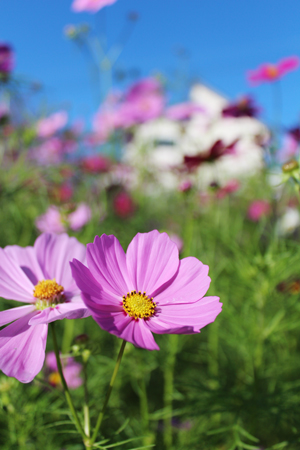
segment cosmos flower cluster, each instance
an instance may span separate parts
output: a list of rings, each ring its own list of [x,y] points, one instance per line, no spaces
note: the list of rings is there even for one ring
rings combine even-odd
[[[101,328],[141,348],[149,350],[159,350],[152,334],[190,334],[199,333],[200,329],[214,321],[221,310],[221,304],[216,296],[204,296],[209,287],[208,267],[192,256],[179,261],[177,245],[165,234],[155,230],[148,233],[138,234],[134,237],[125,253],[116,237],[112,235],[96,236],[94,243],[88,244],[87,249],[73,237],[63,234],[58,235],[45,233],[38,237],[33,247],[8,246],[0,250],[0,293],[1,297],[23,303],[22,305],[0,312],[0,326],[7,325],[0,332],[0,369],[7,375],[15,378],[24,383],[30,382],[40,371],[44,363],[48,328],[48,324],[56,320],[85,318],[91,315]],[[79,369],[76,365],[76,376]]]

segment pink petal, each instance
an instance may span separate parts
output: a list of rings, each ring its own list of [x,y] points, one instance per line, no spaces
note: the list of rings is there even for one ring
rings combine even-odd
[[[155,341],[151,332],[146,326],[143,319],[136,320],[132,319],[131,320],[118,337],[122,338],[131,343],[137,347],[142,348],[149,350],[159,350],[159,348]]]
[[[30,280],[34,286],[35,285],[44,278],[43,273],[37,259],[35,251],[33,247],[20,247],[16,245],[8,246],[4,248],[5,253],[9,255],[11,259],[13,259],[21,268]]]
[[[158,309],[158,311],[155,316],[151,318],[147,321],[147,325],[151,331],[158,333],[166,333],[162,329],[169,330],[176,329],[176,333],[186,333],[186,327],[192,327],[194,332],[199,332],[199,330],[208,324],[214,321],[216,317],[221,311],[222,307],[222,303],[220,303],[218,297],[205,297],[198,301],[190,304],[171,304],[165,305]],[[161,332],[159,330],[161,326]],[[187,332],[192,332],[191,330]]]
[[[57,282],[63,286],[65,291],[75,293],[79,292],[72,275],[69,263],[73,258],[75,258],[83,262],[85,261],[85,256],[86,250],[84,245],[78,242],[76,238],[72,237],[71,238],[66,234],[57,235],[45,233],[38,237],[34,245],[38,261],[43,271],[45,279],[51,279],[55,278]]]
[[[179,269],[176,275],[176,277],[168,287],[155,296],[154,301],[160,306],[168,304],[193,303],[202,298],[208,290],[211,280],[208,274],[209,267],[203,264],[197,259],[193,257],[188,257],[180,261],[179,265]]]
[[[25,273],[14,259],[11,258],[4,250],[0,248],[0,296],[9,299],[29,303],[33,302],[34,299],[33,294],[34,286]]]
[[[91,314],[84,304],[85,303],[78,303],[69,302],[63,303],[58,305],[53,308],[50,307],[36,313],[29,321],[29,325],[33,325],[44,324],[52,322],[57,320],[61,320],[66,318],[71,319],[75,319],[84,318],[90,316]]]
[[[0,312],[0,326],[2,326],[14,321],[26,315],[35,310],[35,306],[33,305],[27,305],[19,307],[18,307]]]
[[[134,344],[135,346],[149,350],[160,350],[156,343],[151,332],[148,327],[146,327],[143,319],[136,320],[124,314],[124,310],[120,312],[102,312],[98,315],[93,315],[94,320],[98,323],[101,328],[118,337]]]
[[[75,12],[89,11],[90,12],[96,12],[103,8],[105,6],[112,4],[116,2],[116,0],[74,0],[73,4],[72,5],[72,10]]]
[[[123,296],[131,289],[126,264],[126,259],[125,254],[118,240],[112,235],[108,236],[104,234],[100,237],[96,236],[93,244],[87,244],[87,261],[89,269],[93,276],[105,291],[115,298],[121,301]]]
[[[0,369],[8,376],[14,377],[24,383],[30,382],[39,373],[42,368],[45,356],[45,351],[48,327],[45,325],[32,326],[28,325],[28,320],[36,313],[34,312],[19,319],[7,327],[0,331]]]
[[[176,244],[172,242],[166,233],[160,233],[156,230],[143,234],[139,233],[135,236],[129,245],[126,255],[127,264],[129,275],[132,281],[133,289],[139,291],[146,292],[149,297],[154,296],[158,290],[162,290],[177,272],[179,264],[178,250]]]
[[[280,75],[284,75],[285,73],[290,71],[295,70],[299,67],[300,61],[300,59],[296,56],[292,57],[290,57],[282,59],[278,64],[278,70],[280,74]]]

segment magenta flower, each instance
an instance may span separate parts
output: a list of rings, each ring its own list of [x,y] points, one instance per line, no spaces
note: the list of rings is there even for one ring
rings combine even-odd
[[[88,12],[94,13],[98,11],[104,7],[108,5],[110,5],[116,2],[116,0],[74,0],[74,1],[72,5],[72,10],[75,12],[90,11]]]
[[[46,118],[41,119],[37,122],[36,126],[37,134],[40,137],[46,138],[51,136],[61,129],[65,126],[68,120],[68,116],[67,112],[63,111],[59,111],[59,112],[53,114]]]
[[[71,357],[61,358],[63,373],[68,386],[71,389],[76,389],[82,385],[83,381],[80,375],[82,371],[82,365]],[[48,380],[50,384],[54,387],[61,386],[61,378],[59,374],[55,354],[53,351],[46,354],[45,365],[48,370]]]
[[[231,180],[224,186],[217,191],[216,196],[219,199],[221,199],[239,190],[240,186],[240,182],[237,180],[233,180],[235,179]]]
[[[251,221],[258,222],[261,218],[266,216],[270,214],[271,210],[271,206],[269,202],[265,200],[256,200],[251,203],[248,209],[248,217]]]
[[[9,45],[5,43],[0,43],[0,74],[7,75],[13,70],[14,63],[14,59],[12,47]]]
[[[214,321],[221,310],[221,304],[218,297],[203,297],[209,287],[208,266],[203,265],[200,261],[193,257],[189,257],[179,261],[177,245],[166,234],[155,231],[143,234],[138,233],[131,242],[125,254],[118,240],[112,235],[96,236],[94,242],[87,246],[87,267],[75,258],[71,264],[73,276],[82,293],[82,299],[91,311],[93,317],[100,327],[113,334],[132,343],[136,346],[150,350],[159,350],[152,333],[163,334],[167,333],[176,334],[189,334],[198,333],[202,327]]]
[[[114,199],[113,204],[113,208],[116,215],[122,218],[124,218],[128,217],[133,214],[134,210],[135,210],[135,206],[132,198],[127,192],[123,191],[124,192],[119,192]]]
[[[130,102],[130,101],[134,101],[142,96],[146,96],[151,95],[155,93],[160,93],[161,89],[161,85],[159,81],[155,78],[149,77],[150,78],[145,78],[131,85],[129,89],[125,95],[126,100]]]
[[[86,172],[91,173],[101,173],[108,172],[110,168],[111,164],[111,160],[107,157],[103,155],[99,154],[98,155],[94,155],[85,157],[81,162],[82,169]]]
[[[0,250],[0,297],[29,304],[0,312],[0,326],[11,324],[0,331],[0,368],[6,375],[14,377],[24,383],[30,382],[41,371],[45,357],[45,350],[48,328],[48,323],[66,318],[72,319],[86,317],[91,315],[80,298],[80,293],[72,277],[68,262],[74,257],[83,262],[85,261],[85,247],[74,238],[70,238],[65,234],[59,236],[51,234],[42,234],[36,241],[33,247],[8,246]]]
[[[255,70],[249,71],[247,74],[248,81],[253,85],[257,85],[264,82],[271,82],[277,80],[291,71],[298,69],[300,62],[300,58],[296,56],[292,56],[280,60],[277,64],[273,64],[267,63],[262,65]]]

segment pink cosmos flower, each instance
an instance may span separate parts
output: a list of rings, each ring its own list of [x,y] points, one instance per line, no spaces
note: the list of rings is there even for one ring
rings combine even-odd
[[[203,108],[196,104],[188,102],[184,103],[182,103],[176,104],[170,107],[166,110],[166,117],[167,117],[172,120],[181,121],[187,120],[191,118],[195,113],[204,112]]]
[[[37,217],[35,221],[35,225],[40,232],[48,232],[57,234],[62,233],[66,231],[65,226],[62,220],[61,214],[59,210],[56,206],[50,205],[45,214]]]
[[[31,158],[37,161],[39,164],[44,165],[60,164],[63,160],[64,154],[64,147],[62,139],[54,136],[41,143],[38,147],[31,149]]]
[[[160,93],[153,93],[145,95],[137,96],[133,99],[129,101],[125,101],[120,107],[118,111],[118,117],[119,123],[122,128],[128,128],[134,125],[146,122],[154,119],[158,117],[162,114],[164,107],[165,101],[163,97]]]
[[[138,233],[131,242],[125,254],[118,240],[112,235],[96,236],[94,242],[87,245],[87,267],[75,258],[71,264],[73,276],[82,293],[82,299],[91,311],[93,317],[100,327],[113,334],[132,343],[136,346],[150,350],[159,350],[152,333],[163,334],[189,334],[198,333],[201,328],[214,321],[221,310],[221,304],[218,297],[203,297],[209,287],[208,266],[203,265],[200,261],[193,257],[189,257],[179,261],[177,245],[166,234],[155,231],[143,234]]]
[[[275,81],[285,75],[289,72],[295,70],[299,67],[300,61],[299,57],[295,56],[291,56],[281,60],[276,64],[266,63],[258,67],[258,69],[250,71],[247,74],[248,81],[253,85],[257,85],[264,82],[270,82]]]
[[[92,216],[90,207],[84,203],[80,203],[74,211],[68,214],[64,213],[63,210],[53,205],[49,206],[49,207],[45,214],[44,214],[36,218],[35,224],[39,231],[53,233],[57,234],[65,232],[69,228],[74,231],[77,231],[90,221]]]
[[[98,11],[104,7],[108,5],[110,5],[116,2],[116,0],[74,0],[73,4],[72,5],[72,9],[74,12],[78,12],[87,11],[93,13],[97,12]]]
[[[92,216],[90,207],[86,204],[81,202],[73,212],[69,214],[67,219],[69,224],[69,227],[74,231],[81,229],[84,225],[90,221]]]
[[[76,389],[82,385],[83,381],[80,376],[82,369],[82,365],[71,357],[61,359],[63,371],[64,376],[68,386],[71,389]],[[61,386],[61,378],[59,374],[55,354],[53,351],[46,354],[45,365],[48,370],[48,380],[50,384],[54,387]]]
[[[179,191],[182,192],[187,192],[191,190],[193,186],[193,183],[189,180],[185,180],[181,182],[178,188]]]
[[[155,78],[151,77],[147,78],[145,78],[139,81],[132,85],[131,86],[125,96],[126,100],[129,101],[133,101],[138,97],[150,95],[154,93],[159,93],[161,90],[161,85],[159,81]]]
[[[80,293],[72,277],[68,262],[74,257],[78,258],[81,262],[85,261],[85,247],[73,237],[71,238],[65,234],[59,236],[52,234],[44,234],[37,238],[33,247],[8,246],[0,250],[0,297],[29,304],[0,312],[0,326],[11,324],[0,331],[0,368],[6,375],[14,377],[25,384],[32,381],[42,368],[45,357],[45,350],[48,328],[48,323],[66,318],[72,319],[86,317],[91,315],[80,298]]]
[[[119,117],[115,109],[100,108],[95,115],[93,121],[93,130],[95,131],[96,137],[97,142],[102,143],[106,142],[111,134],[119,127]]]
[[[39,137],[46,138],[51,136],[61,129],[65,126],[68,120],[68,115],[66,111],[60,111],[58,112],[53,114],[46,118],[39,120],[36,125],[37,134]]]
[[[269,202],[264,200],[256,200],[251,203],[248,209],[248,214],[247,214],[249,219],[255,222],[258,222],[261,218],[266,216],[270,214],[271,210],[271,207]]]

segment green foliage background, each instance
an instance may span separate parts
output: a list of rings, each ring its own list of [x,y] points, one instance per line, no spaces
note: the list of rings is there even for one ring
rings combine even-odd
[[[96,180],[80,179],[76,191],[76,200],[89,200],[94,212],[92,221],[76,236],[83,243],[91,242],[96,234],[115,234],[125,249],[135,234],[155,229],[178,233],[184,240],[183,256],[195,256],[210,267],[211,284],[208,295],[218,295],[223,303],[223,310],[214,323],[204,328],[200,334],[178,337],[163,335],[155,337],[161,349],[158,353],[137,349],[128,343],[98,442],[109,438],[102,448],[138,437],[135,441],[125,442],[115,448],[133,449],[154,447],[158,450],[192,450],[283,449],[296,450],[300,448],[300,360],[299,356],[300,314],[299,293],[277,288],[282,281],[300,279],[300,250],[298,233],[280,238],[276,231],[276,219],[282,203],[286,204],[291,194],[287,186],[280,203],[275,199],[265,180],[264,173],[235,194],[219,200],[212,195],[208,202],[201,202],[197,192],[165,194],[157,198],[135,193],[136,211],[131,217],[122,219],[114,215],[111,205],[111,193],[102,189],[94,191],[91,187]],[[49,389],[42,372],[34,382],[24,385],[0,373],[0,449],[5,450],[57,449],[82,450],[83,446],[69,417],[63,393],[59,388]],[[25,167],[21,161],[9,171],[2,170],[0,184],[0,245],[32,245],[37,235],[34,219],[46,209],[49,203],[42,172]],[[92,318],[82,320],[57,322],[57,331],[64,352],[71,352],[74,337],[82,333],[89,335],[88,383],[93,424],[102,405],[121,341],[100,329]],[[269,199],[273,205],[272,216],[257,223],[249,222],[246,212],[250,202],[257,198]],[[72,392],[78,411],[82,410],[83,386]],[[165,438],[167,423],[171,415],[173,443],[167,443]],[[1,299],[0,310],[10,307],[16,303]],[[99,208],[105,203],[106,217],[100,221]],[[49,331],[47,350],[52,350],[52,339]],[[171,411],[168,395],[172,397],[173,407]]]

